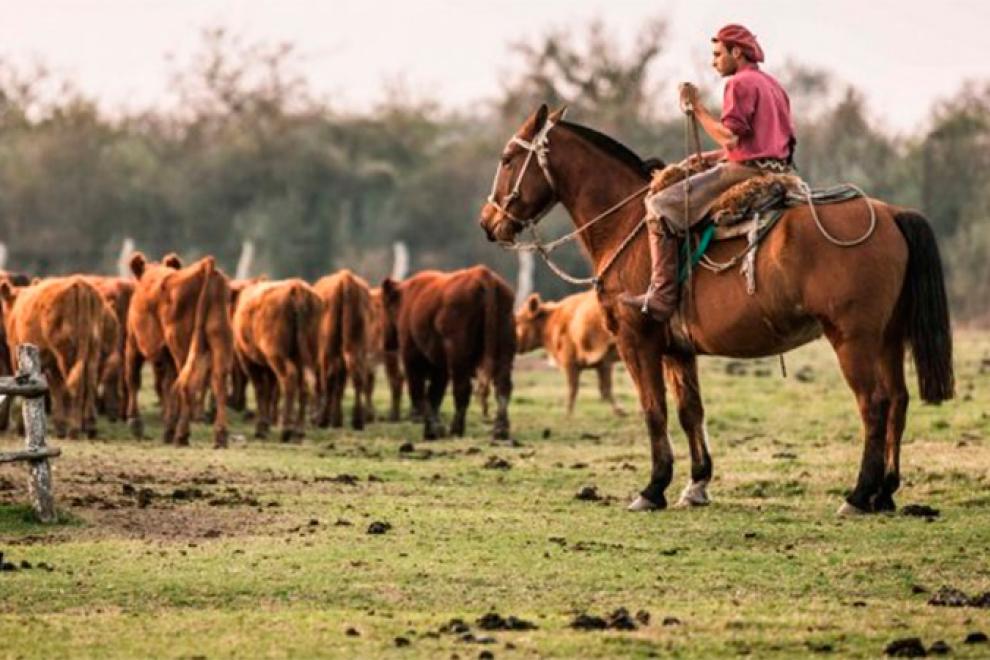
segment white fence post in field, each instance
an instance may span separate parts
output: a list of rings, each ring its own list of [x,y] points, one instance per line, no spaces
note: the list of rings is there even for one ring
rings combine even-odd
[[[534,282],[534,255],[529,252],[517,252],[519,269],[518,267],[516,292],[514,308],[518,309],[529,295],[533,292]]]
[[[410,260],[408,248],[404,242],[400,241],[393,242],[393,268],[390,276],[393,280],[398,281],[402,280],[408,275]]]
[[[5,243],[0,242],[0,270],[6,269],[6,267],[8,256],[8,249]]]
[[[123,239],[121,251],[117,262],[118,274],[121,278],[128,278],[132,275],[129,264],[130,258],[135,249],[135,241],[129,237]]]
[[[254,242],[250,240],[246,240],[242,242],[242,247],[235,273],[235,279],[245,279],[250,276],[251,268],[255,252]]]

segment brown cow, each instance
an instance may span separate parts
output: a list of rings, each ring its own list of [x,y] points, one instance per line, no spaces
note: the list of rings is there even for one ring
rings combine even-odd
[[[492,377],[496,392],[497,412],[493,430],[494,438],[507,439],[509,432],[508,405],[512,387],[511,374],[516,342],[512,309],[513,292],[503,279],[483,265],[448,273],[424,270],[399,284],[388,278],[381,284],[387,313],[386,346],[398,346],[413,405],[422,411],[424,422],[424,439],[441,437],[444,433],[438,414],[448,380],[452,380],[455,410],[451,430],[454,435],[464,435],[466,410],[471,396],[471,380],[480,367]]]
[[[245,419],[251,418],[251,413],[247,409],[247,387],[249,379],[247,374],[239,359],[235,359],[233,363],[231,373],[230,392],[228,398],[228,407],[244,414]],[[245,289],[252,285],[267,279],[266,277],[257,277],[253,278],[235,279],[229,281],[230,296],[229,305],[229,311],[232,322],[240,295]],[[215,408],[215,401],[213,407]]]
[[[316,375],[319,332],[322,314],[322,302],[316,292],[303,279],[256,283],[240,293],[233,319],[235,346],[238,359],[254,386],[258,403],[255,437],[265,437],[275,416],[279,397],[282,404],[281,438],[285,441],[304,436],[305,411],[308,399],[306,372]],[[297,415],[292,419],[298,397]]]
[[[610,404],[617,415],[625,414],[614,398],[612,391],[612,368],[619,359],[616,341],[606,328],[604,316],[594,291],[590,290],[569,296],[557,302],[542,302],[538,293],[530,295],[515,316],[518,353],[524,353],[543,347],[566,376],[568,387],[567,416],[572,414],[579,386],[580,372],[587,369],[596,369],[601,398]]]
[[[0,311],[0,376],[8,376],[13,374],[13,362],[8,349],[2,314]],[[0,271],[0,281],[6,280],[13,286],[28,286],[31,282],[31,278],[25,274],[6,271]],[[13,397],[4,397],[0,404],[0,432],[4,432],[9,428],[10,408]]]
[[[125,376],[128,402],[127,411],[132,430],[137,437],[142,437],[143,428],[138,407],[141,365],[147,359],[161,376],[161,393],[163,405],[164,441],[188,445],[190,418],[201,400],[208,378],[217,404],[217,412],[214,422],[214,446],[219,448],[227,445],[226,388],[233,360],[233,340],[228,309],[229,292],[226,275],[216,269],[213,257],[206,257],[184,269],[177,255],[169,255],[160,263],[148,262],[139,251],[131,257],[130,266],[137,282],[128,313],[125,355]]]
[[[101,358],[100,381],[100,389],[97,400],[97,407],[100,413],[105,414],[110,421],[122,420],[126,418],[126,403],[125,380],[123,374],[124,355],[125,351],[127,315],[136,284],[133,280],[117,277],[90,276],[86,279],[94,286],[111,309],[117,322],[116,345],[110,352],[104,350],[104,354]]]
[[[363,429],[365,421],[364,401],[369,368],[369,342],[374,323],[374,317],[369,285],[361,278],[346,269],[322,278],[315,283],[314,288],[323,301],[324,311],[320,329],[320,375],[317,389],[320,395],[320,409],[317,419],[318,425],[340,427],[343,423],[343,400],[347,382],[349,376],[355,393],[351,421],[352,429]]]
[[[385,345],[385,331],[386,319],[381,287],[374,287],[370,292],[372,326],[368,334],[368,370],[363,393],[366,419],[371,420],[377,418],[373,398],[376,381],[376,370],[379,365],[383,365],[389,386],[390,408],[388,420],[394,422],[399,421],[401,410],[401,400],[404,381],[397,349],[386,350]]]
[[[43,369],[49,383],[54,427],[58,436],[64,437],[67,425],[69,437],[78,437],[83,433],[95,438],[96,432],[95,420],[90,420],[90,411],[94,409],[98,378],[99,356],[104,329],[104,303],[98,292],[81,275],[47,279],[28,287],[16,288],[7,279],[0,283],[0,289],[8,348],[16,370],[16,347],[23,343],[32,343],[39,348]]]

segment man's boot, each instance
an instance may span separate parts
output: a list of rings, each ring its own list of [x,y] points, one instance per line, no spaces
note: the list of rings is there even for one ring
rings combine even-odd
[[[678,296],[678,266],[677,241],[659,226],[661,222],[647,222],[651,262],[651,280],[646,293],[641,295],[621,294],[619,301],[625,304],[634,307],[655,320],[662,323],[668,321],[677,308]]]

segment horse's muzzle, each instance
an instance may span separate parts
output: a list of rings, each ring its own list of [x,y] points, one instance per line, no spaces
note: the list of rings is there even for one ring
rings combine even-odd
[[[479,219],[478,223],[484,232],[489,242],[495,242],[495,237],[493,233],[487,224],[483,217]]]

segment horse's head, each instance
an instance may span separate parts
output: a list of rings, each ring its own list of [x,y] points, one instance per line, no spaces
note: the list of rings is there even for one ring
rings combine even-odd
[[[479,223],[491,241],[512,243],[518,233],[531,224],[537,223],[557,202],[554,179],[549,162],[549,132],[562,119],[566,107],[550,113],[546,104],[542,104],[524,123],[503,149],[495,175],[492,190],[480,214]]]

